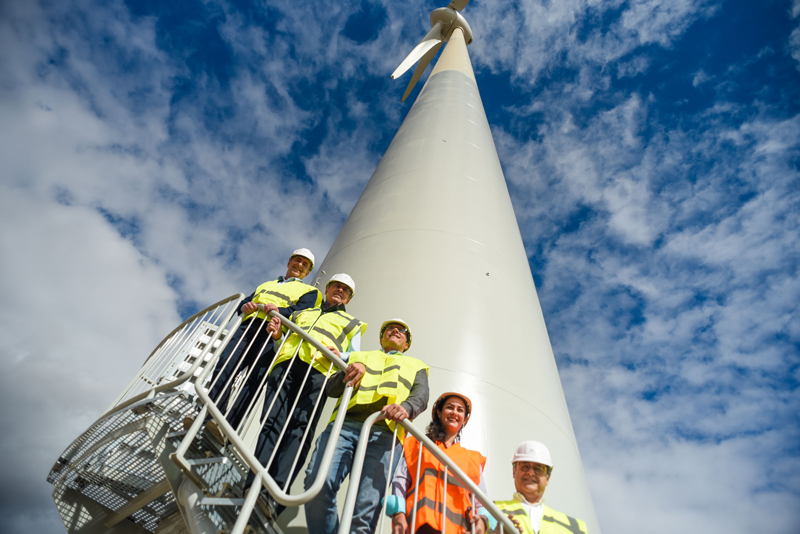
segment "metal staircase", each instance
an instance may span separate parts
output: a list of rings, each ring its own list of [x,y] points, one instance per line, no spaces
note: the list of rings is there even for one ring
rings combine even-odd
[[[196,314],[168,335],[150,355],[139,372],[107,411],[62,453],[46,479],[55,486],[53,498],[68,533],[241,534],[281,534],[273,506],[255,491],[245,492],[245,482],[250,471],[255,472],[254,488],[264,487],[275,501],[285,506],[300,506],[315,497],[322,487],[353,389],[346,387],[317,479],[306,492],[291,494],[279,487],[251,452],[261,424],[254,414],[260,414],[263,396],[252,399],[249,416],[237,433],[222,413],[232,403],[241,380],[232,380],[232,393],[228,406],[221,407],[207,395],[213,367],[242,320],[234,315],[244,295],[238,293]],[[292,331],[343,370],[347,364],[289,320],[272,312]],[[460,470],[408,420],[401,424],[437,455],[455,477],[466,478]],[[377,413],[366,422],[355,458],[352,479],[357,481],[368,441],[365,435],[381,414]],[[358,484],[350,484],[339,532],[348,532]],[[514,532],[511,522],[475,487],[469,488],[505,526],[506,532]],[[225,443],[218,443],[203,426],[209,413],[223,434]]]
[[[168,335],[151,354],[139,372],[103,416],[68,447],[53,466],[47,480],[55,486],[53,497],[68,532],[150,532],[162,534],[188,532],[229,532],[238,517],[236,509],[245,500],[233,490],[242,486],[248,469],[237,453],[201,433],[186,444],[185,459],[188,468],[182,472],[170,458],[185,439],[184,419],[197,413],[195,386],[205,384],[209,370],[227,341],[228,326],[243,295],[239,294],[224,300],[198,313]],[[277,530],[267,528],[271,521],[257,510],[248,530],[255,533],[273,533]]]

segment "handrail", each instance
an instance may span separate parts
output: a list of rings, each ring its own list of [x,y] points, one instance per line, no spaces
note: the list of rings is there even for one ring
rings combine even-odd
[[[352,386],[347,385],[340,401],[341,406],[333,422],[330,437],[322,455],[317,477],[309,488],[302,493],[293,495],[287,493],[289,487],[281,488],[245,443],[203,386],[206,380],[242,322],[241,317],[232,318],[245,295],[239,293],[222,300],[196,313],[170,332],[150,354],[137,374],[110,408],[90,426],[89,430],[71,444],[64,452],[70,462],[56,480],[61,480],[76,467],[75,456],[83,458],[92,451],[80,450],[88,433],[109,419],[125,410],[150,402],[160,393],[171,390],[192,379],[200,366],[206,365],[194,382],[201,410],[176,451],[169,457],[189,472],[191,468],[184,455],[205,421],[206,414],[210,414],[220,430],[237,450],[245,464],[256,473],[253,488],[264,487],[277,502],[285,506],[296,506],[307,503],[317,496],[325,482],[353,392]],[[407,418],[399,423],[439,460],[483,505],[499,523],[501,533],[518,534],[517,529],[507,516],[489,499],[459,467]],[[364,421],[355,455],[339,531],[346,534],[350,527],[370,430],[376,421],[384,417],[383,412],[377,412]],[[130,398],[120,402],[137,384],[150,369],[160,369],[160,375],[146,376],[150,383],[155,383],[175,372],[176,356],[188,357],[189,342],[206,324],[214,329],[190,368],[169,382],[152,387]],[[276,311],[270,311],[265,319],[278,316],[284,327],[308,343],[340,370],[345,370],[348,364],[303,329]],[[258,491],[252,491],[245,500],[231,534],[243,534],[258,497]],[[212,358],[204,360],[227,328],[229,334],[223,339]],[[210,318],[204,317],[213,310]],[[160,351],[169,357],[161,357]]]
[[[70,461],[59,475],[58,480],[62,479],[79,465],[91,454],[97,451],[98,449],[116,439],[132,432],[139,431],[144,429],[144,424],[140,422],[136,422],[128,424],[117,430],[110,435],[95,443],[85,450],[81,450],[80,455],[69,457]],[[146,404],[149,400],[139,400],[138,403],[142,404]],[[178,393],[170,393],[165,396],[167,398]],[[98,422],[106,418],[102,417]],[[54,484],[57,485],[57,480]]]
[[[217,341],[236,310],[235,305],[220,322],[215,333],[201,352],[192,366],[185,372],[172,381],[149,389],[137,395],[118,404],[119,400],[131,388],[131,384],[140,378],[141,370],[128,385],[112,406],[88,427],[87,431],[77,438],[64,451],[72,451],[78,444],[86,439],[87,432],[117,414],[147,399],[151,399],[158,393],[177,387],[191,378],[196,370],[203,362],[206,355]],[[228,304],[236,300],[241,301],[245,297],[242,293],[238,293],[222,300],[198,312],[186,320],[167,335],[151,353],[145,361],[142,367],[143,369],[156,352],[170,340],[172,336],[197,319],[211,310]],[[58,475],[58,480],[62,479],[74,467],[70,465]],[[224,339],[219,349],[220,353],[230,338]],[[240,319],[236,318],[235,324],[237,328]],[[75,458],[73,453],[69,458]]]
[[[481,492],[477,485],[463,472],[459,466],[442,451],[420,430],[407,418],[399,423],[440,461],[449,469],[459,482],[471,492],[500,524],[502,533],[503,529],[510,534],[519,534],[518,530],[511,521],[488,496]],[[385,417],[384,413],[379,411],[370,416],[364,421],[355,453],[353,459],[349,485],[340,521],[339,534],[349,533],[364,459],[369,441],[368,437],[372,427],[376,421]],[[416,481],[419,483],[419,474]]]
[[[213,347],[214,343],[218,340],[227,325],[230,331],[235,330],[240,322],[239,317],[232,326],[228,324],[236,311],[237,306],[233,306],[228,312],[225,318],[221,321],[214,334],[188,370],[173,381],[154,387],[119,404],[119,397],[100,419],[124,409],[131,404],[146,397],[177,386],[185,382],[192,377],[194,373],[203,362],[206,355]],[[171,340],[172,336],[183,328],[211,310],[220,307],[238,299],[240,302],[245,296],[241,292],[220,301],[196,313],[168,334],[151,353],[145,361],[142,367],[144,368],[159,349]],[[222,351],[230,338],[230,336],[219,346],[219,352]],[[141,370],[131,383],[140,378]],[[131,388],[129,384],[123,394]]]
[[[334,448],[346,415],[346,410],[341,410],[337,413],[328,446],[325,451],[322,460],[320,470],[321,475],[311,488],[298,495],[289,495],[281,489],[254,455],[247,447],[205,391],[198,390],[200,397],[207,403],[205,407],[211,413],[220,429],[236,448],[245,462],[256,474],[262,476],[262,485],[267,489],[277,502],[285,506],[295,506],[309,502],[321,489],[331,462]],[[349,403],[353,387],[347,386],[341,398],[342,403]],[[198,416],[192,426],[197,425],[197,431],[202,424],[202,419]],[[186,451],[175,450],[174,456],[178,459],[178,453]]]
[[[189,466],[185,456],[191,443],[204,423],[207,413],[212,416],[223,435],[236,448],[245,464],[254,471],[256,477],[252,487],[263,486],[277,502],[285,506],[297,506],[307,503],[317,495],[322,488],[333,458],[335,446],[342,428],[353,389],[351,385],[347,385],[340,401],[341,406],[334,420],[330,439],[323,453],[320,467],[317,478],[309,488],[302,493],[294,495],[289,494],[277,484],[268,471],[253,454],[202,385],[222,352],[221,349],[195,381],[196,389],[202,408],[176,450],[171,456],[172,460],[188,470]],[[266,317],[278,317],[286,328],[299,336],[322,354],[340,370],[346,369],[347,363],[299,326],[273,309]],[[248,495],[231,534],[241,534],[245,528],[256,499],[252,495]],[[259,303],[259,309],[264,310],[264,306]]]

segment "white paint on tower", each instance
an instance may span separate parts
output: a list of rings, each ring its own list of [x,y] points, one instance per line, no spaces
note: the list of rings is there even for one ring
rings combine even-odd
[[[556,464],[546,496],[547,504],[565,513],[583,519],[593,534],[600,532],[528,261],[461,30],[454,30],[442,55],[326,257],[320,268],[329,274],[345,272],[353,276],[360,290],[347,310],[371,325],[365,337],[364,349],[378,349],[378,329],[384,320],[400,316],[409,322],[413,335],[413,347],[408,353],[430,365],[431,404],[442,391],[457,389],[471,396],[475,411],[464,433],[463,444],[487,455],[486,477],[490,496],[496,500],[509,499],[514,492],[510,460],[517,443],[531,438],[546,443]],[[426,425],[430,418],[430,408],[416,423]]]

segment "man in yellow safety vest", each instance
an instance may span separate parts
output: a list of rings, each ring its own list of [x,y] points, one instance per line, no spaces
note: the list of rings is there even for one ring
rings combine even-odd
[[[512,458],[512,470],[516,491],[512,500],[504,501],[495,501],[496,505],[506,514],[517,527],[521,534],[588,534],[586,523],[556,511],[544,504],[543,496],[553,470],[553,463],[548,448],[539,441],[525,441],[519,444]]]
[[[428,367],[421,361],[405,354],[411,344],[411,331],[402,319],[393,319],[383,323],[380,332],[381,350],[350,353],[347,369],[334,375],[324,389],[328,396],[341,397],[347,383],[355,388],[334,452],[331,465],[320,493],[304,507],[309,532],[316,534],[335,534],[339,527],[336,499],[337,493],[344,479],[351,471],[353,457],[364,421],[377,411],[382,411],[387,418],[376,423],[371,429],[350,529],[350,533],[373,534],[379,517],[379,505],[390,469],[390,456],[394,448],[394,462],[398,462],[402,452],[403,428],[396,423],[407,418],[412,420],[426,409],[429,398]],[[320,436],[306,472],[305,488],[309,489],[317,477],[321,460],[332,430],[332,422]],[[393,436],[396,427],[397,439]],[[331,422],[336,415],[335,410]]]
[[[234,429],[239,425],[256,395],[256,391],[274,356],[274,344],[272,340],[272,330],[268,330],[267,314],[273,310],[286,317],[298,311],[319,306],[322,299],[321,291],[301,281],[313,270],[314,256],[308,249],[302,248],[293,252],[288,261],[286,275],[262,284],[240,304],[238,313],[244,316],[241,324],[226,346],[213,371],[209,395],[223,413],[227,413],[226,418]],[[220,443],[225,441],[216,423],[212,420],[207,422],[206,429]],[[236,391],[236,398],[229,408],[230,395],[234,390],[234,380],[242,371],[246,371],[246,378]],[[264,305],[264,310],[259,310],[258,304]],[[191,424],[188,419],[183,425]]]
[[[266,465],[271,476],[281,489],[290,487],[298,470],[305,462],[312,438],[327,397],[322,396],[323,386],[336,368],[325,356],[297,334],[281,326],[280,318],[274,318],[269,322],[274,339],[280,339],[284,331],[288,337],[281,345],[266,383],[264,406],[260,416],[263,423],[254,453],[262,465]],[[332,276],[325,289],[326,299],[320,306],[295,312],[289,319],[338,356],[346,358],[349,353],[360,350],[360,341],[368,325],[346,312],[346,306],[355,295],[355,282],[347,273],[340,273]],[[285,507],[275,504],[276,513],[280,514]],[[246,485],[255,477],[251,472]]]

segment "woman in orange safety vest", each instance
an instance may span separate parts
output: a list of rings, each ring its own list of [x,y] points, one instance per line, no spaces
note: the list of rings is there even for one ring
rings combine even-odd
[[[430,534],[434,533],[453,534],[469,533],[474,522],[476,534],[486,533],[487,527],[494,528],[495,520],[475,501],[476,511],[472,510],[472,494],[448,471],[446,489],[444,478],[445,466],[440,462],[411,435],[404,440],[404,455],[400,460],[393,482],[393,493],[387,501],[387,515],[392,516],[392,534],[412,534],[412,523],[415,534]],[[465,395],[455,392],[446,392],[440,396],[433,406],[431,423],[426,430],[426,435],[486,494],[486,489],[483,477],[483,469],[487,459],[478,452],[463,448],[458,441],[461,431],[469,419],[472,408],[471,400]],[[416,507],[416,516],[412,516]]]

